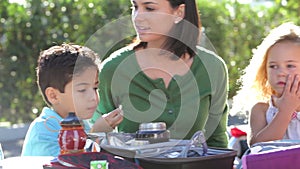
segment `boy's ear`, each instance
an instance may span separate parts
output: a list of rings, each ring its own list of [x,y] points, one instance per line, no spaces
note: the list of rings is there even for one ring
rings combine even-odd
[[[176,24],[180,22],[181,20],[182,22],[182,20],[185,16],[185,4],[180,4],[182,5],[179,5],[174,14],[175,14],[175,19],[174,23]]]
[[[56,89],[52,87],[48,87],[47,89],[46,87],[45,94],[49,102],[53,105],[57,104],[58,103],[59,103],[58,95],[59,91]]]

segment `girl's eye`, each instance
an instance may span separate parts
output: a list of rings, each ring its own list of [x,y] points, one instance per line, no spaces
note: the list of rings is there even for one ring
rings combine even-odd
[[[278,66],[276,65],[269,65],[269,68],[274,69],[278,68]]]
[[[289,68],[295,68],[296,66],[290,64],[286,66]]]

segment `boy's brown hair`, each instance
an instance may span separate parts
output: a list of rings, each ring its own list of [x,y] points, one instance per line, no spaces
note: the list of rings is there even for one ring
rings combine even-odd
[[[37,83],[40,91],[46,103],[50,106],[52,106],[45,94],[45,91],[48,87],[52,87],[59,90],[62,93],[64,93],[65,85],[71,82],[74,75],[79,74],[86,70],[87,68],[94,67],[98,69],[99,63],[100,65],[100,60],[97,54],[90,49],[84,46],[77,45],[71,44],[61,44],[63,45],[50,47],[50,48],[41,52],[38,61],[36,70],[37,76]]]

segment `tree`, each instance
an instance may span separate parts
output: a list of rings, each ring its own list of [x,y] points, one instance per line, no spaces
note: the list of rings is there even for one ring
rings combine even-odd
[[[270,29],[286,21],[292,21],[299,24],[299,8],[300,6],[296,0],[292,1],[290,0],[287,5],[282,5],[281,1],[274,2],[274,6],[269,8],[262,6],[253,6],[250,4],[241,4],[236,1],[225,1],[208,3],[204,0],[197,0],[200,11],[202,23],[205,28],[205,32],[216,49],[218,54],[224,59],[228,67],[229,75],[229,98],[232,98],[240,87],[239,78],[243,72],[241,71],[248,65],[252,55],[252,50],[256,48],[261,43],[263,39],[268,33]],[[290,19],[283,19],[288,18]]]
[[[0,36],[0,55],[0,94],[0,121],[9,121],[13,123],[26,122],[30,122],[36,115],[32,113],[40,112],[41,108],[45,105],[38,91],[35,74],[36,61],[38,57],[39,52],[55,44],[60,44],[64,42],[69,42],[83,45],[86,40],[98,29],[106,23],[129,11],[129,1],[125,0],[114,1],[100,0],[76,1],[78,0],[50,0],[46,1],[38,0],[28,0],[26,7],[15,3],[11,4],[6,0],[0,1]]]
[[[60,44],[64,42],[69,42],[83,45],[87,42],[93,43],[91,36],[104,26],[119,18],[130,14],[130,0],[87,0],[83,1],[77,0],[28,0],[25,6],[9,3],[8,0],[0,0],[0,94],[0,121],[9,121],[13,123],[28,122],[32,120],[45,104],[37,89],[35,73],[36,62],[39,52],[55,44]],[[223,57],[229,70],[230,87],[229,98],[231,98],[239,87],[238,79],[242,73],[241,70],[248,64],[252,54],[252,50],[259,44],[266,35],[270,29],[286,21],[292,21],[299,24],[300,5],[297,0],[288,0],[286,4],[279,0],[274,0],[274,6],[270,8],[262,7],[253,7],[248,4],[240,4],[236,1],[224,0],[215,1],[197,0],[198,5],[200,10],[202,23],[205,28],[205,33],[213,44],[218,54]],[[108,51],[100,54],[103,59],[107,57],[114,50],[130,42],[132,37],[123,38],[116,44],[111,45],[108,39],[97,46],[103,45]],[[129,25],[130,17],[124,24]],[[120,35],[111,33],[114,38]]]

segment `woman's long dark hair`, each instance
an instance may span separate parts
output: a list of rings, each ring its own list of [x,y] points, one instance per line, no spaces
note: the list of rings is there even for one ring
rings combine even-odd
[[[170,4],[174,9],[178,7],[182,4],[185,4],[185,14],[183,20],[181,21],[172,28],[167,39],[163,45],[162,48],[174,54],[177,59],[183,56],[186,52],[191,56],[189,57],[193,57],[195,56],[196,46],[198,42],[201,26],[201,24],[197,6],[195,0],[167,0],[171,3]],[[141,47],[146,48],[147,44],[147,42],[140,42],[139,44],[134,47],[134,49],[140,48]]]

